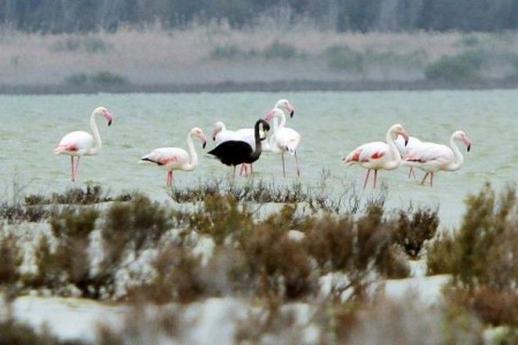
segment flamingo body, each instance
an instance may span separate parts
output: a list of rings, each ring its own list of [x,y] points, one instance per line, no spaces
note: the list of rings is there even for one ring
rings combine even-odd
[[[187,144],[189,152],[181,148],[175,147],[164,147],[155,149],[140,159],[140,162],[148,162],[153,163],[167,170],[167,187],[173,187],[173,171],[179,170],[184,171],[192,171],[198,166],[198,158],[192,139],[194,137],[201,140],[203,149],[206,145],[206,138],[203,132],[200,128],[194,127],[189,132],[187,138]]]
[[[93,135],[84,131],[74,131],[67,134],[62,138],[54,150],[55,155],[69,155],[71,158],[71,179],[74,183],[79,177],[79,160],[81,156],[94,155],[101,149],[102,143],[97,124],[95,120],[96,116],[103,116],[107,121],[109,127],[111,125],[113,118],[110,112],[104,107],[97,107],[92,113],[90,117],[90,125]]]
[[[386,134],[386,142],[372,142],[361,145],[348,154],[343,160],[346,165],[359,165],[367,169],[367,171],[363,187],[365,190],[371,170],[374,170],[374,176],[373,187],[376,188],[377,174],[378,170],[392,170],[398,168],[401,163],[401,155],[395,143],[395,140],[398,135],[402,135],[407,143],[408,139],[408,134],[404,128],[399,124],[395,124],[389,128]]]

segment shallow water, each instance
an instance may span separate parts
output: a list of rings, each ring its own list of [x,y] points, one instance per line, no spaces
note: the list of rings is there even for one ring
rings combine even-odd
[[[516,180],[518,163],[518,131],[515,124],[518,111],[518,91],[514,90],[479,91],[369,92],[240,93],[220,94],[113,94],[49,96],[0,96],[0,144],[0,174],[2,191],[12,191],[13,179],[24,188],[25,193],[45,193],[62,190],[73,185],[69,182],[70,162],[68,156],[54,156],[53,149],[63,135],[72,130],[89,130],[89,115],[94,107],[101,104],[107,106],[116,116],[112,127],[107,128],[104,121],[98,120],[104,147],[97,156],[81,159],[81,182],[96,182],[113,192],[136,190],[143,191],[159,199],[167,197],[164,171],[153,166],[136,164],[140,157],[154,148],[164,146],[186,147],[186,134],[192,126],[202,127],[209,138],[214,121],[223,120],[230,129],[252,126],[256,119],[265,115],[279,98],[288,98],[297,107],[295,117],[288,120],[288,125],[303,134],[299,151],[302,173],[301,181],[305,184],[315,184],[320,180],[322,169],[328,169],[331,175],[328,184],[337,192],[363,182],[364,170],[358,167],[345,167],[340,159],[360,144],[384,139],[387,128],[395,122],[402,123],[411,134],[429,141],[446,143],[453,130],[464,129],[473,141],[472,152],[465,154],[465,166],[459,172],[438,174],[433,188],[419,186],[417,182],[407,178],[407,169],[381,173],[380,177],[388,187],[388,204],[392,207],[406,206],[410,203],[439,206],[442,224],[448,226],[458,224],[465,209],[463,201],[468,193],[478,191],[487,180],[498,188]],[[175,176],[177,185],[184,186],[210,178],[225,178],[230,169],[204,155],[200,144],[194,143],[200,156],[200,166],[192,173],[177,172]],[[284,183],[279,155],[265,154],[255,166],[256,177]],[[293,158],[288,156],[289,182],[296,180]],[[207,151],[213,145],[209,141]]]

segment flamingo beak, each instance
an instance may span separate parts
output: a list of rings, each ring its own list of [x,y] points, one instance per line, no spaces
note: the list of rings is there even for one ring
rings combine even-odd
[[[202,143],[202,148],[205,149],[207,142],[207,140],[204,134],[201,135]]]
[[[290,104],[288,104],[288,109],[290,112],[290,118],[293,118],[295,112],[295,108]]]
[[[405,141],[405,148],[408,144],[409,140],[409,136],[408,132],[404,129],[400,132],[400,135],[402,135]]]
[[[467,147],[467,152],[470,152],[471,147],[472,143],[469,138],[468,139],[465,135],[462,139],[463,139],[464,143]]]
[[[110,126],[111,126],[113,119],[113,118],[112,114],[107,111],[105,111],[104,110],[103,115],[107,121],[107,125]]]

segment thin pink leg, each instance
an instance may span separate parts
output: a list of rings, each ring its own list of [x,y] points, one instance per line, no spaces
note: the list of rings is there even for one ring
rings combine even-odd
[[[434,173],[433,171],[430,175],[430,187],[433,187],[433,183]]]
[[[410,179],[412,175],[415,180],[416,178],[415,172],[413,167],[410,167],[409,172],[408,178]]]
[[[74,182],[75,182],[75,173],[74,160],[74,156],[70,156],[71,160],[71,181]]]
[[[167,187],[172,187],[172,171],[168,171],[167,178]]]
[[[282,151],[281,154],[282,161],[283,173],[283,177],[286,178],[285,160],[284,157],[284,151]]]
[[[75,173],[74,171],[76,181],[79,180],[79,166],[80,156],[78,156],[76,160],[75,167]]]
[[[376,189],[377,177],[378,170],[376,168],[374,171],[374,179],[373,188]]]
[[[300,172],[298,159],[296,150],[294,153],[294,155],[296,164],[297,176],[300,177]]]
[[[424,185],[425,182],[427,177],[428,177],[429,173],[427,172],[424,176],[420,184],[423,185]]]
[[[367,185],[368,180],[370,173],[371,169],[368,169],[366,173],[365,179],[364,181],[363,188],[365,191],[365,189]]]
[[[253,174],[253,164],[250,164],[249,166],[250,170],[250,174]]]

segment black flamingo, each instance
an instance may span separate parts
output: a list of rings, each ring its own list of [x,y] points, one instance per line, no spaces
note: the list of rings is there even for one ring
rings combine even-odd
[[[256,161],[260,157],[262,150],[261,141],[265,139],[260,137],[260,126],[262,125],[263,131],[268,131],[270,127],[267,121],[260,119],[254,125],[255,151],[249,143],[239,140],[229,140],[221,143],[208,153],[214,156],[224,164],[229,166],[233,166],[233,173],[235,173],[236,166],[244,163],[251,164]]]

